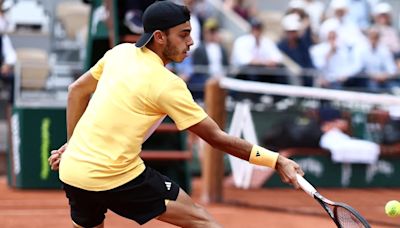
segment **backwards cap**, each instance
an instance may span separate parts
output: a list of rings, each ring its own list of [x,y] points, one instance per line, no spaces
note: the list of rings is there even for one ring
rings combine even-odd
[[[156,30],[165,30],[183,23],[190,20],[190,11],[184,6],[175,4],[169,1],[157,1],[151,5],[144,11],[143,16],[143,22],[144,32],[136,43],[136,46],[140,48],[146,45],[151,39],[153,35]]]

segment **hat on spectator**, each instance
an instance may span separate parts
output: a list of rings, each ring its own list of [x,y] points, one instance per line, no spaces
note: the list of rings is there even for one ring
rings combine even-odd
[[[206,20],[203,25],[203,29],[210,30],[215,30],[219,29],[219,24],[217,19],[215,18],[210,18],[206,19]]]
[[[285,16],[282,20],[282,26],[285,31],[297,31],[301,29],[302,25],[300,21],[300,18],[298,14],[293,13]]]
[[[4,0],[1,5],[1,11],[6,11],[8,10],[14,5],[14,1],[12,0]]]
[[[250,24],[252,28],[254,28],[261,29],[263,26],[262,22],[258,19],[256,18],[251,18],[250,20]]]
[[[328,34],[331,32],[337,32],[338,29],[340,25],[338,21],[336,20],[329,20],[329,19],[323,23],[320,28],[319,35],[321,41],[325,41],[328,37]]]
[[[156,30],[165,30],[186,22],[190,20],[190,11],[184,6],[175,4],[169,1],[157,1],[148,7],[144,12],[142,17],[143,21],[144,32],[136,43],[136,46],[140,48],[144,46],[152,39],[153,35]]]
[[[288,4],[288,8],[291,9],[299,9],[304,10],[305,8],[305,4],[303,0],[291,0]]]
[[[347,9],[348,7],[348,1],[346,0],[332,0],[330,4],[330,8],[334,10],[343,9]]]
[[[375,15],[383,14],[387,14],[391,13],[392,9],[392,7],[389,3],[385,2],[381,2],[379,3],[378,3],[373,11]]]
[[[329,122],[335,120],[342,118],[342,114],[341,111],[333,107],[327,106],[323,106],[319,108],[319,119],[321,123]]]

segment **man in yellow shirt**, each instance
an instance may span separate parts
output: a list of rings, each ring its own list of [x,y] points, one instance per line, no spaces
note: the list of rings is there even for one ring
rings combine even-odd
[[[70,204],[74,227],[102,227],[105,214],[108,209],[122,216],[143,224],[154,218],[182,227],[221,227],[202,207],[194,203],[190,197],[175,183],[167,177],[146,166],[140,157],[142,144],[167,114],[172,119],[180,130],[188,129],[216,148],[256,164],[267,166],[276,169],[284,182],[291,183],[297,188],[296,172],[303,176],[301,168],[294,162],[278,154],[238,138],[227,135],[217,125],[194,101],[184,81],[164,67],[168,62],[182,62],[193,42],[190,36],[190,13],[187,8],[168,1],[160,1],[149,6],[143,16],[143,20],[145,32],[136,44],[121,44],[108,51],[96,64],[69,87],[67,111],[67,126],[68,144],[53,152],[48,161],[54,170],[59,169],[59,175]]]

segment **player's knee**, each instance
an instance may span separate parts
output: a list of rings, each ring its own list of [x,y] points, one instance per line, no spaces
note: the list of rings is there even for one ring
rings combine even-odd
[[[209,213],[206,210],[206,209],[201,206],[197,205],[195,206],[197,211],[198,216],[204,220],[208,220],[207,221],[211,219],[210,217],[211,217]]]
[[[208,212],[206,209],[201,206],[197,205],[195,205],[196,217],[191,223],[190,227],[210,227],[214,228],[221,227]]]

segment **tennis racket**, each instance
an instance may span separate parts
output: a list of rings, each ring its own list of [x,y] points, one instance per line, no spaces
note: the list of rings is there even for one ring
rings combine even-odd
[[[370,226],[366,220],[366,219],[361,216],[355,209],[350,206],[346,204],[332,201],[326,198],[319,193],[317,191],[310,183],[301,176],[297,174],[297,180],[301,188],[308,194],[312,197],[321,205],[331,218],[337,226],[339,228],[370,228]]]

